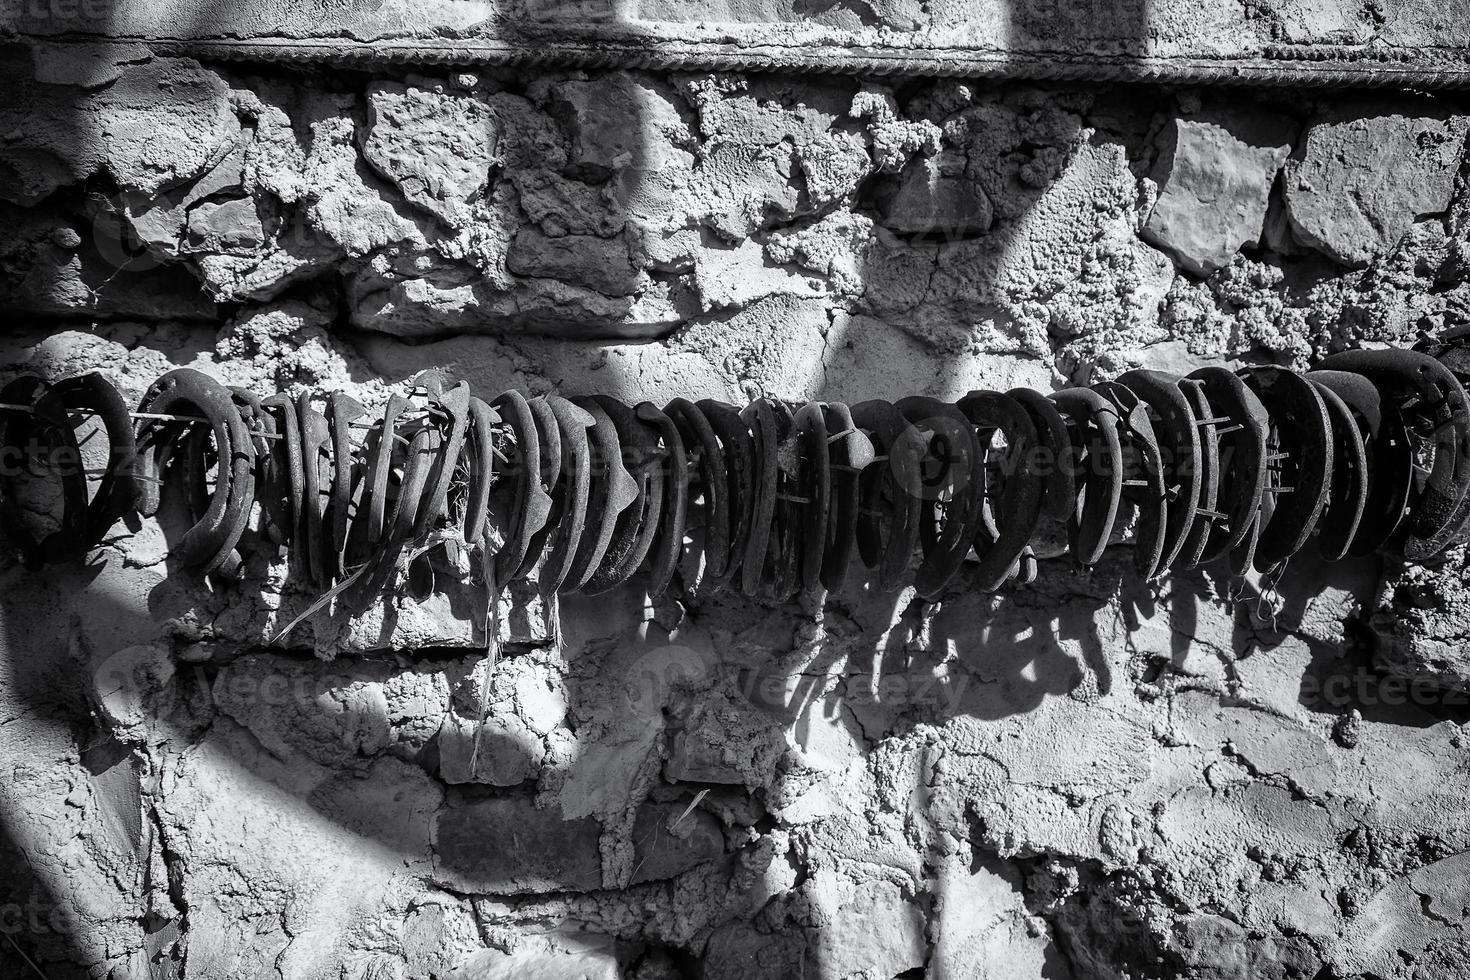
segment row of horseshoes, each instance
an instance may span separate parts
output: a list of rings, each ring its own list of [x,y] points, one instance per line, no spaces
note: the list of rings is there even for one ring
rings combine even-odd
[[[151,517],[169,499],[189,517],[170,555],[182,567],[231,578],[252,548],[289,556],[292,575],[354,614],[402,586],[408,558],[445,541],[470,550],[494,588],[533,574],[544,594],[604,594],[642,571],[650,595],[678,582],[692,555],[706,579],[783,600],[804,589],[839,588],[856,562],[883,588],[897,588],[909,573],[920,596],[936,598],[964,572],[966,587],[989,592],[1036,576],[1034,545],[1049,520],[1063,526],[1075,562],[1091,566],[1130,521],[1135,569],[1146,578],[1224,558],[1235,573],[1275,570],[1310,542],[1327,561],[1384,550],[1426,560],[1456,541],[1470,519],[1470,403],[1456,373],[1441,359],[1410,350],[1354,351],[1332,355],[1307,374],[1276,367],[1204,368],[1182,377],[1147,369],[1056,393],[975,391],[952,403],[921,397],[854,404],[758,399],[742,407],[710,400],[628,406],[606,395],[533,397],[511,390],[487,402],[434,371],[372,413],[346,394],[256,397],[189,368],[171,371],[154,383],[134,409],[100,373],[49,383],[27,375],[0,389],[0,449],[80,453],[77,417],[95,415],[110,444],[106,467],[5,468],[0,475],[0,529],[28,566],[82,560],[131,512]],[[23,484],[37,475],[60,483],[59,527],[42,535],[25,513]]]

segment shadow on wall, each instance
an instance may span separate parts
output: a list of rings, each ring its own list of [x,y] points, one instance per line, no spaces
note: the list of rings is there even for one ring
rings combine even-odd
[[[12,563],[0,571],[0,645],[8,658],[0,667],[0,761],[6,771],[0,791],[0,975],[63,980],[93,976],[97,970],[160,980],[181,975],[184,954],[178,943],[184,921],[174,874],[149,797],[142,789],[158,775],[147,752],[118,740],[96,716],[101,692],[78,678],[91,660],[87,640],[124,648],[162,629],[140,597],[93,590],[97,567],[74,570],[50,581],[39,603],[17,604],[12,598],[35,587],[32,574]],[[10,232],[0,249],[7,272],[2,298],[58,325],[110,318],[130,309],[152,310],[160,319],[203,320],[216,311],[199,297],[198,281],[182,268],[157,269],[116,217],[121,207],[141,208],[142,197],[112,194],[102,188],[169,168],[156,149],[180,133],[128,129],[146,117],[150,99],[160,95],[152,72],[128,73],[125,67],[148,63],[148,51],[139,45],[98,41],[79,57],[67,44],[0,42],[0,67],[5,95],[0,114],[26,138],[0,149],[0,172],[10,204],[0,204]],[[40,35],[76,33],[108,38],[118,3],[27,3],[23,15]],[[113,92],[115,128],[106,126],[80,93]],[[56,220],[63,213],[86,215],[94,223],[90,237]],[[13,248],[28,246],[51,253],[38,262],[19,264]],[[83,619],[107,624],[99,635],[86,636],[78,626]],[[119,944],[140,947],[139,955],[119,966]],[[128,907],[117,905],[120,882],[131,882]],[[68,597],[87,595],[85,615]],[[192,149],[175,146],[177,156],[187,158]],[[52,297],[51,303],[26,302],[36,296]],[[27,279],[17,288],[17,267]]]
[[[1012,596],[989,608],[989,599],[967,597],[931,618],[918,604],[905,606],[901,595],[877,596],[860,584],[843,603],[870,605],[862,620],[874,631],[897,621],[874,660],[849,677],[867,674],[869,686],[881,690],[883,679],[927,668],[920,660],[950,649],[957,651],[960,670],[984,677],[977,693],[945,704],[903,711],[889,732],[965,714],[986,720],[1033,711],[1047,697],[1068,694],[1083,680],[1083,672],[1060,643],[1077,643],[1104,693],[1110,684],[1096,617],[1123,593],[1143,592],[1117,576],[1095,579],[1086,603],[1070,605],[1059,620],[1046,615],[1055,598],[1045,594],[1030,608]],[[74,615],[63,599],[50,606],[20,606],[22,596],[86,594],[91,634],[83,639],[102,653],[153,642],[163,634],[146,596],[92,589],[84,576],[48,572],[47,590],[5,588],[6,650],[26,652],[7,677],[7,716],[69,720],[15,746],[42,759],[62,760],[77,746],[93,786],[86,792],[99,821],[118,821],[114,852],[119,861],[152,853],[157,829],[146,798],[141,801],[142,823],[129,814],[114,772],[132,773],[134,758],[108,756],[118,745],[92,719],[98,705],[76,695]],[[941,251],[974,249],[995,222],[994,202],[965,197],[965,160],[936,145],[934,154],[920,157],[893,172],[875,174],[863,191],[874,212],[891,220],[878,233],[880,240],[917,244],[939,264]],[[571,165],[597,174],[597,154],[630,157],[632,164],[607,177],[626,222],[631,202],[646,213],[649,201],[675,190],[660,182],[676,173],[663,165],[670,143],[652,135],[659,122],[642,118],[640,100],[628,99],[584,136],[586,156]],[[1021,5],[1007,13],[1015,36],[1044,47],[1048,37],[1067,41],[1106,20],[1109,40],[1131,53],[1146,43],[1147,16],[1141,0],[1104,12],[1082,0]],[[4,934],[0,962],[7,976],[67,977],[67,961],[94,964],[105,955],[105,937],[77,934],[48,912],[43,925]],[[0,902],[36,903],[44,909],[74,908],[84,894],[42,868],[63,863],[62,855],[30,853],[34,815],[18,800],[4,812],[6,866],[30,871],[8,877]],[[127,910],[115,918],[117,929],[141,923],[147,950],[159,960],[143,967],[156,977],[176,976],[183,967],[171,943],[187,926],[174,881],[151,880],[160,872],[185,874],[188,869],[147,864],[146,860],[129,867],[145,880],[144,890],[155,907]],[[89,174],[120,148],[87,129],[91,116],[50,118],[55,159]],[[804,741],[828,671],[851,652],[824,648],[819,639],[795,674],[796,739]],[[635,395],[661,383],[678,389],[680,377],[651,380],[620,369],[614,359],[593,374],[598,389]],[[352,832],[390,849],[400,842],[395,830],[379,826],[376,811],[363,809],[342,819]],[[671,283],[667,310],[680,317],[699,313],[672,283],[689,269],[683,256],[672,255],[658,272]],[[851,398],[852,386],[818,368],[801,385],[811,398]],[[397,351],[395,382],[443,357],[438,345]],[[728,132],[712,144],[720,167],[765,152]],[[609,599],[615,617],[638,618],[643,603],[631,590]],[[55,310],[57,317],[97,315],[85,300],[104,284],[81,283],[77,308]],[[933,384],[939,394],[956,394],[965,374],[952,364]],[[553,380],[561,377],[553,342],[542,347],[538,374]],[[696,228],[697,247],[736,250],[727,237]],[[763,78],[751,82],[776,96],[791,86],[786,80]],[[215,311],[200,303],[174,313],[184,319],[203,319]],[[120,229],[116,239],[101,235],[102,260],[127,265],[106,250],[124,238]],[[891,269],[862,267],[854,271],[860,282],[893,274]],[[495,340],[455,342],[473,363],[473,348],[494,346]],[[501,377],[498,367],[487,377],[468,376],[490,390]],[[174,737],[173,719],[154,719],[163,738]],[[37,203],[63,191],[42,186],[33,191]],[[745,603],[747,616],[772,615],[759,603]],[[646,226],[631,233],[656,237],[667,229]],[[255,759],[240,759],[238,769],[248,774],[257,764]],[[1150,596],[1132,596],[1147,618]],[[927,654],[915,644],[919,633],[928,629]],[[624,16],[627,7],[609,5],[609,16]],[[175,289],[150,277],[148,289]],[[708,391],[732,399],[747,392]],[[832,5],[872,11],[866,3]],[[125,288],[120,276],[104,288]]]

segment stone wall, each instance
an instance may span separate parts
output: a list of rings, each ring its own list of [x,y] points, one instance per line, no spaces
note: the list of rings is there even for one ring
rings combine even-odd
[[[1278,580],[1233,580],[1222,567],[1143,584],[1132,574],[1126,539],[1091,573],[1051,559],[1034,585],[989,597],[959,587],[933,605],[866,584],[779,608],[719,591],[649,601],[634,589],[548,608],[528,589],[503,603],[501,661],[487,669],[463,591],[391,604],[368,623],[312,618],[281,647],[264,641],[310,601],[276,568],[214,591],[165,573],[161,536],[147,524],[118,528],[95,564],[32,574],[0,558],[0,963],[6,976],[167,978],[1078,978],[1453,978],[1470,972],[1464,928],[1470,831],[1463,554],[1412,572],[1376,559],[1325,567],[1303,553]],[[752,75],[249,69],[112,48],[87,55],[16,47],[1,69],[11,98],[0,109],[0,303],[14,318],[0,343],[0,371],[107,371],[133,396],[170,365],[191,365],[258,391],[347,388],[371,405],[426,366],[441,365],[487,393],[511,386],[649,397],[848,399],[1099,381],[1128,368],[1258,360],[1300,366],[1344,345],[1410,345],[1467,319],[1470,212],[1463,161],[1470,105],[1460,96],[1317,94]]]

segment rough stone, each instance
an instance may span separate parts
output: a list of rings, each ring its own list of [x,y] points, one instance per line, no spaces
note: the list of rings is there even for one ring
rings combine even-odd
[[[814,976],[827,980],[855,977],[873,978],[894,976],[924,966],[928,953],[923,920],[914,904],[906,901],[899,886],[877,878],[856,882],[830,871],[819,871],[813,878],[810,889],[812,902],[827,919],[808,955]]]
[[[804,955],[807,939],[803,931],[791,928],[773,933],[762,932],[742,922],[722,927],[711,936],[706,949],[706,974],[709,980],[787,980],[795,976],[802,976],[805,970]]]
[[[1254,246],[1261,237],[1272,187],[1291,150],[1292,122],[1267,115],[1230,110],[1196,118],[1172,120],[1161,139],[1161,153],[1153,175],[1160,192],[1141,234],[1144,238],[1170,254],[1181,268],[1202,277],[1228,265],[1243,247]]]
[[[488,950],[473,954],[445,975],[446,980],[620,980],[621,974],[616,957],[609,952],[589,951],[566,952],[557,950],[539,951],[520,951],[509,954]]]
[[[189,245],[193,249],[203,251],[215,251],[233,254],[252,254],[266,243],[266,235],[255,201],[248,199],[238,199],[216,203],[209,201],[202,202],[190,212],[188,220]]]
[[[158,58],[129,68],[99,96],[97,127],[103,138],[109,171],[119,186],[149,195],[200,174],[232,145],[241,130],[230,105],[228,88],[217,74],[187,59]]]
[[[1354,973],[1397,975],[1404,957],[1419,960],[1432,945],[1456,938],[1470,903],[1466,872],[1470,859],[1466,854],[1457,854],[1429,864],[1394,880],[1370,897],[1343,936],[1335,952],[1334,960],[1339,970]]]
[[[892,90],[870,85],[854,95],[849,112],[850,117],[865,120],[876,163],[884,171],[895,172],[903,168],[913,154],[917,152],[938,153],[941,140],[941,129],[930,119],[904,119]]]
[[[0,249],[9,271],[0,287],[0,298],[14,314],[56,316],[81,310],[94,317],[192,323],[217,322],[217,306],[199,287],[198,278],[180,266],[162,265],[135,241],[122,216],[106,209],[77,217],[74,235],[59,234],[54,220],[48,228],[37,227],[25,216],[8,224],[9,233]]]
[[[885,186],[878,196],[880,220],[884,226],[903,234],[936,235],[951,239],[979,234],[989,229],[993,218],[991,203],[984,190],[966,175],[966,157],[953,151],[946,151],[938,155],[923,157],[911,162],[897,179]]]
[[[633,827],[634,849],[634,872],[630,884],[663,880],[681,874],[707,862],[719,859],[724,852],[724,838],[717,821],[708,813],[697,808],[689,811],[687,805],[670,804],[650,805],[640,808]]]
[[[585,235],[570,235],[551,237],[536,229],[527,229],[516,235],[506,259],[507,268],[516,275],[559,279],[595,290],[610,296],[629,296],[635,291],[639,283],[639,271],[630,258],[626,241],[620,237],[608,239]]]
[[[223,669],[213,684],[214,701],[222,713],[234,719],[280,758],[293,758],[303,755],[321,764],[342,766],[361,755],[372,755],[385,748],[391,736],[382,673],[359,665],[334,669],[312,662],[304,663],[263,655],[246,655]]]
[[[479,724],[452,715],[446,717],[438,735],[441,779],[450,784],[479,783],[505,787],[517,785],[535,774],[546,753],[541,740],[518,716],[488,718]]]
[[[685,153],[675,148],[688,134],[687,126],[664,87],[649,76],[620,74],[604,80],[566,82],[555,86],[551,92],[554,108],[571,134],[567,162],[574,175],[593,181],[605,180],[618,170],[651,171],[691,162]]]
[[[76,88],[43,81],[36,53],[23,45],[6,45],[4,57],[0,57],[0,83],[11,96],[0,110],[0,176],[0,199],[28,207],[43,200],[59,188],[76,183],[102,167],[106,157],[95,134],[77,131],[95,127],[95,115],[91,107],[83,108]]]
[[[1403,569],[1392,584],[1396,587],[1385,591],[1384,607],[1375,610],[1370,621],[1377,641],[1374,653],[1376,665],[1428,691],[1438,689],[1455,692],[1462,698],[1470,693],[1470,584],[1466,580],[1463,554],[1452,552],[1449,562],[1437,569],[1410,566]]]
[[[150,196],[197,176],[224,155],[239,136],[241,128],[229,105],[229,89],[217,74],[188,59],[155,58],[138,49],[120,45],[89,59],[74,52],[56,52],[11,45],[6,50],[3,84],[12,97],[0,112],[0,169],[5,177],[0,197],[21,204],[34,204],[58,189],[106,169],[120,189]]]
[[[953,93],[958,105],[936,106],[935,112],[954,112],[944,123],[945,141],[964,149],[967,160],[966,175],[980,185],[991,201],[998,222],[1011,222],[1022,218],[1063,171],[1091,121],[1100,127],[1110,124],[1109,114],[1124,109],[1116,103],[1096,106],[1095,113],[1088,97],[1075,90],[1056,98],[1041,98],[1024,91],[987,96],[977,92]]]
[[[599,848],[600,824],[595,818],[564,819],[554,810],[539,810],[529,796],[516,795],[450,805],[436,816],[434,837],[435,879],[456,890],[506,894],[596,890],[602,886],[601,859]],[[496,841],[494,848],[485,847],[487,841]]]
[[[759,730],[753,730],[738,712],[727,711],[717,718],[713,712],[702,713],[697,722],[687,725],[673,735],[664,772],[669,780],[681,782],[728,784],[743,784],[755,769],[761,741]]]
[[[367,91],[368,129],[363,146],[364,159],[397,186],[407,200],[455,228],[464,225],[470,218],[469,206],[483,191],[498,160],[499,129],[493,110],[487,101],[473,95],[446,92],[442,84],[433,87],[376,81]]]
[[[1390,104],[1379,101],[1341,105],[1313,122],[1307,131],[1300,157],[1289,164],[1285,184],[1289,222],[1297,240],[1348,266],[1360,267],[1393,248],[1416,221],[1445,213],[1449,207],[1464,150],[1467,122],[1428,105]]]
[[[1069,975],[1048,935],[1029,914],[1024,904],[1021,878],[1014,868],[995,860],[981,859],[973,869],[949,864],[942,869],[935,887],[937,905],[933,919],[934,946],[925,975],[932,980],[1007,980],[1011,977],[1063,977]]]
[[[409,976],[446,976],[457,966],[471,962],[483,949],[470,903],[447,896],[424,894],[422,902],[409,910],[402,924],[402,966]],[[348,976],[354,969],[370,976],[374,970],[400,967],[381,951],[375,950],[359,958],[350,959],[347,964]]]

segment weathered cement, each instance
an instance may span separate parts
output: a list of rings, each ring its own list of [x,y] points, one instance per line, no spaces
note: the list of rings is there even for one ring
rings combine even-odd
[[[1147,586],[1132,577],[1126,542],[1091,574],[1048,561],[1036,586],[991,598],[958,587],[935,606],[866,586],[780,609],[715,592],[650,603],[630,590],[549,610],[524,592],[503,606],[504,658],[489,675],[474,647],[473,594],[442,574],[448,596],[398,603],[357,625],[309,620],[284,652],[261,643],[310,599],[259,562],[245,586],[210,593],[164,571],[165,540],[151,522],[118,531],[96,567],[35,573],[0,565],[0,926],[0,971],[26,976],[21,949],[50,976],[370,978],[1221,977],[1455,978],[1470,970],[1464,934],[1469,787],[1458,685],[1469,678],[1463,556],[1407,574],[1373,561],[1325,567],[1302,554],[1279,583],[1231,581],[1219,568]],[[371,405],[422,367],[441,364],[487,392],[511,385],[648,397],[771,395],[847,399],[1093,381],[1140,363],[1170,369],[1249,358],[1299,364],[1349,342],[1408,344],[1466,314],[1465,104],[1400,97],[1387,102],[924,82],[893,89],[841,79],[644,74],[308,75],[241,71],[123,52],[86,64],[44,58],[7,65],[19,95],[2,108],[3,302],[22,316],[0,341],[0,369],[58,376],[100,367],[134,394],[170,365],[190,364],[257,390],[348,387]]]
[[[1263,79],[1272,71],[1305,77],[1359,67],[1387,76],[1403,70],[1457,77],[1462,86],[1470,75],[1465,48],[1470,41],[1470,2],[1406,0],[1386,5],[1349,0],[1277,0],[1265,5],[1200,4],[1197,0],[841,0],[813,5],[779,0],[502,0],[403,2],[253,0],[245,3],[202,5],[185,0],[19,0],[0,8],[0,32],[36,39],[202,40],[266,51],[275,44],[311,57],[348,49],[357,57],[372,58],[372,45],[397,46],[400,52],[458,48],[460,59],[570,58],[597,65],[610,49],[630,58],[646,57],[710,68],[714,62],[799,62],[816,67],[861,61],[877,72],[1005,72],[1007,55],[1087,75],[1116,60],[1149,62],[1150,70],[1189,66],[1241,70]],[[1371,71],[1363,70],[1359,82],[1373,85]]]

